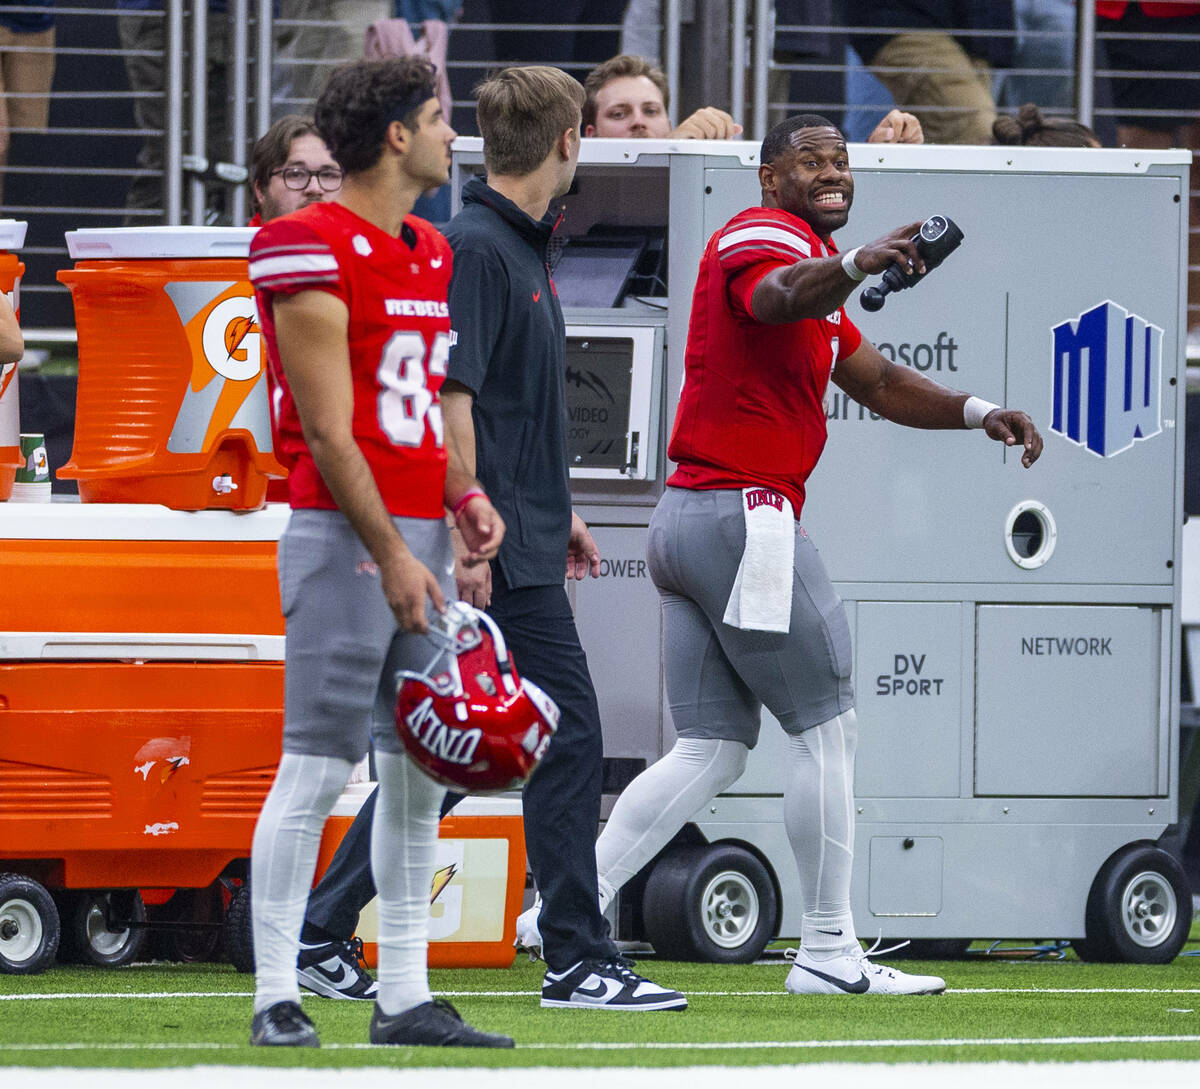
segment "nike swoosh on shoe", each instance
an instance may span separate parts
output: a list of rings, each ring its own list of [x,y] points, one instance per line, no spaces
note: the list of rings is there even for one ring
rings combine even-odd
[[[336,966],[337,972],[327,966],[332,963],[328,961],[312,966],[320,971],[333,986],[340,988],[348,982],[351,976],[349,968],[340,959],[331,962]]]
[[[597,980],[596,986],[588,987],[580,985],[575,988],[574,994],[583,996],[589,999],[593,999],[602,1004],[607,1003],[624,989],[624,985],[619,980],[603,978]]]
[[[870,984],[868,978],[865,974],[861,974],[859,979],[854,981],[847,981],[804,965],[796,964],[795,966],[831,984],[848,993],[861,994],[868,991]]]

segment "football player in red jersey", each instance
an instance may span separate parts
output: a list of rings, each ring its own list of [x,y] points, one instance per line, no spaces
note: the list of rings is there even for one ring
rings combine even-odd
[[[830,379],[870,410],[898,423],[925,428],[981,427],[997,442],[1023,445],[1022,464],[1029,468],[1041,453],[1042,439],[1028,416],[940,386],[913,369],[892,363],[855,329],[842,306],[867,273],[881,273],[894,262],[921,272],[924,264],[911,241],[920,224],[908,224],[869,244],[840,254],[830,236],[847,222],[855,188],[843,135],[825,118],[804,114],[772,128],[762,146],[759,173],[763,205],[740,213],[711,238],[704,253],[693,299],[682,392],[668,454],[678,465],[649,525],[648,565],[663,602],[666,685],[678,743],[622,793],[596,846],[601,896],[605,900],[662,849],[685,822],[741,776],[765,703],[790,737],[783,819],[798,867],[803,898],[802,944],[784,985],[790,993],[938,993],[945,982],[872,964],[857,941],[849,904],[854,828],[853,767],[856,735],[847,616],[814,547],[798,524],[806,483],[827,439],[823,397]]]
[[[277,454],[289,464],[290,519],[278,546],[281,601],[287,622],[283,756],[254,833],[250,871],[257,987],[250,1042],[261,1046],[319,1046],[316,1030],[300,1008],[296,971],[299,933],[324,822],[371,738],[380,786],[371,847],[379,898],[379,985],[368,1038],[382,1044],[512,1047],[511,1038],[474,1031],[446,1002],[432,1000],[426,972],[428,903],[440,804],[445,791],[408,760],[392,723],[396,673],[426,664],[426,608],[442,609],[454,588],[454,558],[444,511],[452,510],[471,563],[484,562],[498,551],[504,524],[473,476],[448,466],[438,397],[451,341],[446,296],[453,255],[433,226],[408,214],[420,193],[447,180],[453,134],[434,93],[434,69],[423,57],[351,64],[334,73],[316,105],[316,126],[345,177],[337,201],[315,203],[264,225],[251,244],[249,275],[255,286],[276,404]]]

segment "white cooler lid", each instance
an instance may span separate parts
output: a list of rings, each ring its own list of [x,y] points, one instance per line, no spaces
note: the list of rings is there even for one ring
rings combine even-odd
[[[238,258],[248,257],[249,245],[258,228],[185,226],[149,226],[122,228],[83,228],[65,233],[69,256],[78,260],[95,259]]]
[[[0,249],[7,250],[13,250],[21,248],[25,242],[27,225],[25,221],[10,219],[0,219]]]

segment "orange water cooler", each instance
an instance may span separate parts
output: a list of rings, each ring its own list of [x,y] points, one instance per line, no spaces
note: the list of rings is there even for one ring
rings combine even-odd
[[[282,735],[284,634],[274,556],[289,511],[275,504],[259,512],[180,512],[153,505],[56,503],[30,506],[0,504],[0,567],[9,573],[0,605],[0,870],[26,874],[53,890],[124,888],[204,888],[232,863],[248,857],[255,822],[278,763]]]
[[[264,503],[269,480],[287,475],[274,457],[265,359],[253,290],[247,278],[247,255],[254,228],[153,227],[120,229],[82,229],[66,233],[68,251],[76,265],[57,276],[72,291],[80,352],[74,445],[70,461],[58,471],[59,477],[77,479],[82,502],[156,503],[180,510],[254,510]]]
[[[16,471],[24,465],[20,447],[20,422],[17,363],[0,365],[0,501],[10,499]],[[19,318],[20,281],[26,267],[11,251],[24,246],[27,224],[22,221],[0,219],[0,291],[7,295],[9,301]]]
[[[516,919],[523,906],[526,868],[521,800],[517,797],[467,797],[441,822],[430,900],[429,963],[430,967],[509,967],[513,962]],[[317,868],[318,877],[324,872],[363,801],[375,787],[375,783],[360,783],[347,786],[325,826]],[[361,912],[356,936],[363,940],[365,961],[372,967],[376,967],[378,925],[375,899]]]

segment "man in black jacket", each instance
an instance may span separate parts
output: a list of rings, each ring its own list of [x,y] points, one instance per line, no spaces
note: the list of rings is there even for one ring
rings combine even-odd
[[[685,997],[635,974],[617,952],[598,907],[594,844],[600,810],[602,738],[596,697],[563,583],[565,560],[567,578],[598,577],[601,557],[584,522],[572,511],[568,477],[564,320],[549,272],[546,249],[557,220],[550,201],[568,192],[578,159],[583,88],[558,68],[509,68],[479,87],[478,117],[489,180],[471,179],[463,189],[463,209],[445,231],[455,253],[449,306],[456,339],[441,395],[446,429],[463,464],[477,467],[480,480],[511,529],[498,558],[478,577],[459,575],[459,595],[490,612],[499,624],[523,675],[545,688],[562,711],[559,730],[524,793],[526,850],[543,901],[540,925],[547,967],[540,1004],[545,1007],[657,1010],[686,1008]]]

